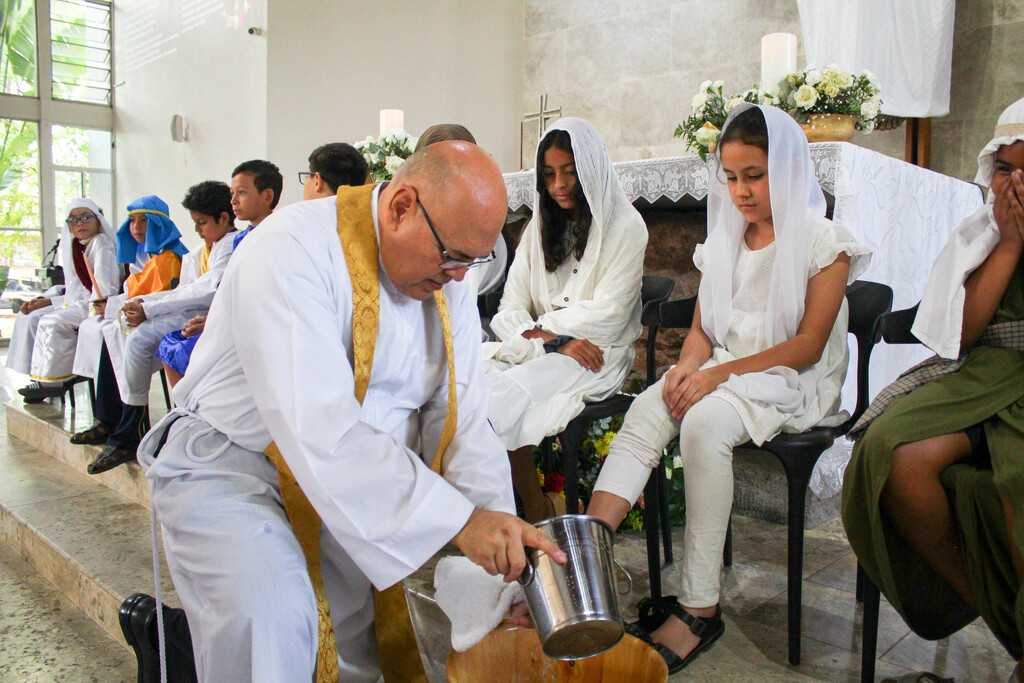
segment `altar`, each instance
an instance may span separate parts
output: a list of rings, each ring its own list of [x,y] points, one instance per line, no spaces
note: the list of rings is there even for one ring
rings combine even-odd
[[[894,289],[894,310],[912,306],[920,300],[932,265],[952,232],[964,218],[979,209],[984,200],[980,187],[849,143],[811,143],[810,152],[820,185],[825,192],[831,218],[849,228],[857,239],[873,251],[871,262],[861,279],[885,283]],[[692,212],[705,211],[709,168],[697,155],[615,163],[614,167],[629,199],[646,217],[653,208]],[[881,343],[872,355],[870,386],[872,396],[906,369],[933,354],[922,346],[889,346]],[[535,195],[533,170],[505,174],[510,212],[532,211]],[[843,407],[852,411],[856,401],[853,378],[849,376],[844,391]],[[648,244],[648,260],[660,248],[658,244]],[[698,223],[690,220],[686,229],[693,230]],[[707,232],[693,236],[701,243]]]

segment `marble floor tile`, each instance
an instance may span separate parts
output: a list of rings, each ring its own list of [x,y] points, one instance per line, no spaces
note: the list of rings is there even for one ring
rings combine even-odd
[[[998,643],[980,618],[979,619],[948,638],[938,641],[927,641],[910,632],[887,651],[879,650],[879,661],[895,664],[913,670],[930,671],[945,677],[954,677],[958,681],[1006,681],[1013,669],[1014,663],[1009,655]]]
[[[0,633],[0,681],[62,681],[111,683],[135,681],[136,673],[135,657],[127,648],[117,643],[49,583],[34,572],[30,565],[4,546],[0,545]]]

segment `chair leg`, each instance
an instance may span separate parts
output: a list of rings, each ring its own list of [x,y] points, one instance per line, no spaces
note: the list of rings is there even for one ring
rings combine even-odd
[[[69,388],[67,392],[68,397],[72,410],[75,410],[76,406],[75,392],[75,388],[77,383],[72,383]]]
[[[669,507],[669,486],[663,458],[659,463],[658,469],[657,486],[659,513],[661,523],[662,541],[664,552],[664,559],[666,564],[673,562],[672,535],[672,524]]]
[[[90,404],[90,408],[92,412],[94,419],[95,417],[95,405],[96,401],[95,390],[95,381],[91,378],[87,378],[87,382]]]
[[[159,373],[166,405],[168,411],[170,411],[172,407],[171,399],[169,391],[167,379],[165,371],[162,367],[159,371]]]
[[[652,598],[657,601],[662,597],[662,591],[659,556],[659,506],[656,502],[659,486],[657,469],[655,469],[651,474],[645,487],[644,523],[647,546],[647,554],[650,586]]]
[[[731,521],[731,513],[730,515],[730,519],[728,523],[723,553],[723,563],[724,567],[731,567],[733,563],[733,535]]]
[[[877,640],[880,604],[880,593],[878,587],[862,571],[858,564],[858,574],[863,576],[863,603],[861,683],[873,683],[875,674]]]
[[[805,520],[805,499],[811,468],[802,468],[797,472],[791,471],[787,466],[786,470],[788,487],[788,522],[787,581],[788,603],[788,639],[789,661],[794,666],[799,665],[801,653],[802,585],[802,568]]]
[[[861,565],[858,562],[857,567],[855,589],[855,598],[857,602],[863,603],[864,599],[864,587],[866,576]]]
[[[584,420],[578,418],[569,422],[566,428],[560,435],[563,460],[563,470],[565,478],[564,488],[567,514],[577,514],[579,510],[579,476],[578,472],[579,450],[586,424]]]

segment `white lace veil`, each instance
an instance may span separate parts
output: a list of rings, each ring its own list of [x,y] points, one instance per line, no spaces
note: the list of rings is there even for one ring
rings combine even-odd
[[[753,108],[760,110],[766,122],[769,142],[768,177],[776,247],[776,255],[770,281],[765,322],[765,339],[772,346],[794,337],[804,313],[808,267],[808,252],[815,227],[826,214],[825,198],[816,177],[805,134],[796,122],[779,108],[742,103],[731,112],[723,127],[723,136],[738,114]],[[732,202],[719,156],[715,155],[709,162],[708,237],[705,243],[705,268],[698,294],[702,318],[702,327],[715,344],[723,346],[730,325],[733,293],[733,273],[740,251],[747,221]]]
[[[100,223],[100,234],[104,235],[110,240],[111,246],[116,245],[116,233],[107,219],[101,212],[99,206],[89,198],[75,198],[68,204],[65,214],[65,218],[62,223],[60,242],[61,263],[65,274],[65,286],[69,282],[69,278],[78,279],[77,273],[73,264],[72,247],[72,242],[75,238],[71,234],[66,221],[72,210],[76,208],[87,208],[96,216]]]

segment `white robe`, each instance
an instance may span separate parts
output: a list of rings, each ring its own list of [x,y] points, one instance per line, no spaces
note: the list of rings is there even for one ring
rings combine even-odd
[[[199,249],[184,255],[179,283],[175,289],[140,296],[147,319],[135,328],[129,328],[118,325],[104,325],[102,330],[118,383],[121,398],[128,405],[143,406],[148,405],[151,375],[160,369],[161,363],[154,355],[165,334],[182,329],[191,318],[207,314],[232,253],[232,244],[235,233],[228,233],[212,246],[208,260],[208,271],[200,276]]]
[[[501,341],[484,344],[485,368],[492,395],[491,422],[508,450],[539,443],[544,437],[559,433],[584,407],[584,401],[604,399],[619,390],[634,360],[633,342],[640,336],[640,297],[647,232],[644,221],[625,196],[601,139],[591,124],[580,119],[566,118],[548,128],[567,130],[572,137],[576,170],[593,216],[586,247],[579,261],[571,253],[554,274],[546,272],[541,237],[541,218],[539,211],[525,229],[508,274],[499,311],[491,320],[492,330]],[[596,374],[583,368],[576,360],[559,353],[545,354],[540,339],[526,340],[520,334],[537,326],[549,333],[588,340],[604,351],[604,365]]]
[[[362,407],[354,400],[351,285],[337,232],[334,197],[294,204],[274,213],[246,241],[246,255],[230,262],[186,375],[173,390],[176,407],[142,442],[139,454],[154,492],[154,506],[163,524],[165,550],[176,588],[189,617],[201,680],[280,680],[309,680],[315,655],[316,614],[301,553],[281,513],[275,474],[261,453],[273,439],[324,523],[322,561],[336,629],[342,681],[375,681],[380,674],[372,641],[370,583],[384,589],[416,570],[460,530],[475,507],[514,511],[508,459],[487,421],[487,389],[479,362],[479,320],[471,287],[454,281],[445,286],[453,327],[459,395],[458,430],[448,452],[451,457],[444,479],[431,472],[416,453],[434,455],[447,406],[447,375],[440,322],[432,300],[420,303],[397,292],[380,266],[380,325],[370,383]],[[168,421],[187,414],[174,428],[157,460],[151,454]]]
[[[90,302],[96,290],[105,294],[116,292],[120,286],[120,269],[117,262],[115,245],[107,235],[101,233],[94,236],[85,246],[84,255],[92,268],[96,281],[92,292],[85,287],[74,272],[74,264],[66,264],[64,269],[66,286],[64,295],[51,297],[52,306],[25,316],[19,313],[16,319],[16,334],[12,336],[12,347],[7,366],[19,372],[28,372],[36,381],[58,381],[71,378],[78,328],[89,314]],[[37,322],[34,331],[30,328],[34,317]],[[16,345],[13,339],[18,336],[22,337]],[[31,346],[27,343],[31,331]],[[27,347],[30,357],[23,351]],[[17,332],[19,325],[23,328],[21,332]],[[42,311],[41,317],[34,316]]]

